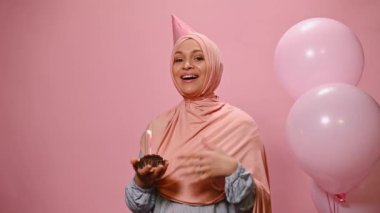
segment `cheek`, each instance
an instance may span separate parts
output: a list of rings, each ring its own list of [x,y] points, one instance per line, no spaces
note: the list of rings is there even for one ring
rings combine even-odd
[[[179,72],[173,69],[171,73],[172,77],[172,79],[177,83],[175,84],[179,84],[181,81]]]
[[[173,65],[172,70],[172,75],[174,76],[178,75],[179,71],[178,65]]]
[[[199,68],[200,72],[205,73],[207,68],[206,69],[206,64],[204,63],[202,63],[198,65],[198,70]]]
[[[176,73],[174,66],[173,69],[171,70],[171,74],[173,77],[177,77],[176,76],[177,71]]]
[[[199,68],[200,72],[202,76],[202,78],[206,78],[206,66],[203,66]]]

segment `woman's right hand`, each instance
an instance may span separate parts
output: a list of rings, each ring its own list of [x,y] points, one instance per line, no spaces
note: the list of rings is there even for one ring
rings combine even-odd
[[[153,187],[153,186],[157,180],[161,178],[165,173],[167,169],[168,165],[168,161],[164,160],[164,165],[159,165],[155,167],[152,167],[152,166],[148,164],[143,167],[144,168],[138,168],[139,159],[133,159],[132,158],[131,163],[136,173],[135,177],[134,179],[136,184],[140,187],[145,188],[149,188]]]

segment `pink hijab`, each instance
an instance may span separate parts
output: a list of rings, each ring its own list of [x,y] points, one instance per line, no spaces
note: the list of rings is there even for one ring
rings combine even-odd
[[[195,100],[184,100],[167,112],[160,115],[149,124],[147,129],[153,130],[152,150],[169,161],[169,166],[165,175],[157,184],[158,190],[162,196],[170,200],[191,205],[204,205],[213,204],[225,199],[224,178],[212,179],[194,183],[190,178],[179,177],[176,171],[178,167],[177,157],[183,154],[198,152],[204,148],[203,140],[211,146],[219,149],[238,160],[246,170],[251,173],[256,185],[256,194],[253,212],[271,212],[269,186],[266,159],[264,148],[260,141],[257,125],[249,115],[235,107],[225,103],[220,102],[214,93],[220,82],[223,68],[217,46],[203,34],[191,33],[180,38],[175,44],[173,52],[180,43],[187,39],[193,39],[199,43],[204,54],[207,68],[206,80],[202,90],[198,95],[199,99]],[[142,136],[142,151],[147,152],[146,138]],[[181,93],[176,84],[177,90]]]

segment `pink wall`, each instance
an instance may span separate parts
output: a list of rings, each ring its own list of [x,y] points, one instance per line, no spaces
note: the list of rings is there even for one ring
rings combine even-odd
[[[365,69],[359,87],[380,101],[380,41],[380,0],[352,0],[224,1],[215,0],[201,1],[73,0],[60,1],[56,0],[8,1],[2,0],[0,4],[0,199],[0,212],[24,213],[109,212],[129,212],[124,203],[124,187],[134,174],[128,160],[137,155],[139,136],[148,121],[179,101],[180,97],[172,85],[168,69],[172,35],[170,14],[174,13],[197,30],[207,35],[219,44],[224,59],[225,69],[223,80],[218,93],[224,100],[243,109],[253,116],[260,126],[263,140],[266,144],[269,161],[274,212],[316,212],[310,197],[309,179],[297,166],[285,142],[285,120],[293,101],[278,82],[273,70],[273,55],[275,46],[283,33],[290,27],[303,19],[320,16],[333,18],[346,24],[357,34],[363,44],[366,60]]]

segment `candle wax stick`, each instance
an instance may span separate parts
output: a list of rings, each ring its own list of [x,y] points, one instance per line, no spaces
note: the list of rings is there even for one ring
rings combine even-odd
[[[152,132],[149,128],[146,132],[148,137],[148,142],[149,150],[149,154],[152,154]]]

